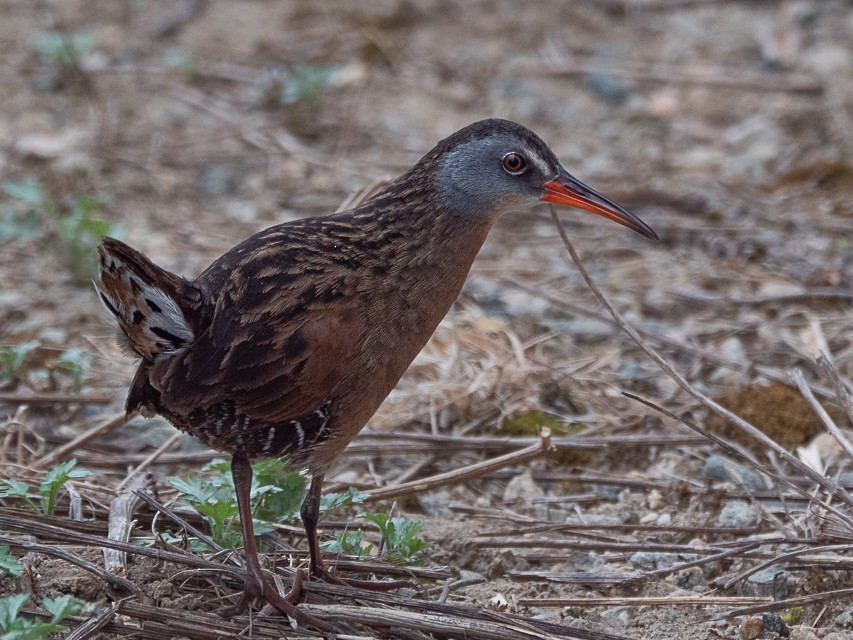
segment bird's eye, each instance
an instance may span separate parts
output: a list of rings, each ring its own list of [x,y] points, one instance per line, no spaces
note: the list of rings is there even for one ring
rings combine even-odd
[[[503,156],[502,163],[504,170],[513,175],[517,175],[523,172],[527,167],[527,160],[522,154],[515,152],[509,152]]]

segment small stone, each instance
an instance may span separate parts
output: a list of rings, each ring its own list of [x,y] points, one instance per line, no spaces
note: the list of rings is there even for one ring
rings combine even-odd
[[[790,634],[790,630],[780,616],[774,613],[769,613],[762,616],[765,631],[773,633],[777,633],[780,637],[787,638]]]
[[[506,485],[502,498],[503,504],[512,504],[521,501],[526,504],[530,504],[532,498],[539,497],[545,494],[542,489],[533,478],[529,468],[522,473],[512,478]]]
[[[819,640],[819,637],[815,634],[813,630],[800,626],[790,628],[789,640]],[[834,640],[829,637],[834,634],[829,634],[824,637],[824,640]],[[844,640],[840,637],[833,639],[836,640]]]
[[[654,511],[648,513],[644,515],[640,518],[640,524],[642,525],[651,524],[657,521],[660,514]]]
[[[764,491],[772,488],[773,484],[771,480],[763,475],[746,468],[723,456],[713,455],[707,459],[703,469],[703,476],[719,482],[729,482],[741,486],[745,486],[753,490]]]
[[[649,97],[645,107],[648,114],[654,117],[663,118],[667,118],[676,114],[679,108],[679,101],[677,93],[670,89],[664,89],[652,93]]]
[[[675,573],[674,579],[677,586],[683,589],[692,589],[696,587],[701,587],[706,585],[705,577],[700,567],[690,567],[690,568],[679,571]]]
[[[844,611],[835,618],[833,622],[833,626],[843,629],[853,629],[853,606]]]
[[[614,105],[622,105],[627,101],[631,94],[632,90],[630,86],[620,79],[610,74],[601,72],[595,72],[587,75],[585,82],[586,86],[597,96],[603,99],[604,101]]]
[[[629,607],[613,607],[608,609],[607,609],[600,614],[601,618],[609,625],[622,627],[626,627],[631,623],[634,616],[634,611]]]
[[[750,619],[743,620],[739,626],[739,635],[742,640],[757,640],[763,636],[764,632],[764,621],[760,618],[750,618]]]
[[[486,582],[486,578],[483,574],[473,571],[463,569],[459,571],[458,579],[462,581],[471,582],[477,581],[482,582]]]
[[[744,528],[755,524],[757,517],[756,510],[750,503],[740,500],[734,500],[726,503],[722,509],[718,517],[717,522],[719,526],[724,527]]]
[[[219,164],[202,167],[199,180],[201,190],[206,194],[211,196],[232,195],[238,191],[238,184],[237,179],[230,167]]]
[[[649,507],[654,510],[658,511],[664,507],[665,503],[662,495],[660,491],[654,488],[649,494],[647,498],[647,503]]]
[[[772,597],[776,600],[782,600],[788,597],[788,579],[790,574],[783,569],[781,565],[772,565],[748,577],[744,584],[745,595],[752,595],[758,597]]]
[[[43,159],[53,159],[60,158],[78,149],[89,135],[86,129],[69,127],[58,133],[32,133],[19,136],[15,143],[16,150],[23,155]]]
[[[651,570],[656,569],[661,569],[670,567],[676,564],[680,560],[677,554],[670,553],[650,552],[640,551],[634,553],[629,559],[629,564],[638,568]]]

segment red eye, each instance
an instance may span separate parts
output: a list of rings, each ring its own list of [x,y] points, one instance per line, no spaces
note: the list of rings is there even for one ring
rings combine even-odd
[[[527,162],[524,156],[516,152],[511,152],[504,155],[502,162],[502,166],[509,174],[520,174],[527,168]]]

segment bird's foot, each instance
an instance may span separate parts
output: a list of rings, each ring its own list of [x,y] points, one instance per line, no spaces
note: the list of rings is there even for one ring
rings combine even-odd
[[[388,581],[373,581],[343,578],[337,576],[323,567],[315,567],[312,572],[312,576],[328,583],[342,585],[362,589],[382,592],[391,591],[404,588],[417,589],[417,585],[411,582],[398,580]]]
[[[265,602],[303,626],[311,626],[321,631],[330,632],[334,629],[326,622],[319,619],[296,606],[298,600],[301,594],[305,573],[300,569],[295,572],[293,586],[285,596],[280,595],[273,585],[265,581],[262,577],[254,575],[247,576],[244,586],[244,591],[238,604],[226,606],[216,610],[217,614],[224,618],[230,618],[243,613],[256,603]]]

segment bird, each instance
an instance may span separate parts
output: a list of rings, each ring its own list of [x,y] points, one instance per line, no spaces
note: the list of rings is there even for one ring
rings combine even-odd
[[[120,343],[140,361],[125,401],[127,414],[159,415],[213,449],[230,454],[247,570],[240,602],[219,612],[230,617],[264,601],[299,622],[322,623],[296,609],[303,573],[284,597],[264,579],[255,541],[249,500],[253,461],[276,457],[310,474],[311,482],[300,512],[309,545],[309,576],[333,580],[322,560],[317,534],[322,479],[334,461],[377,411],[456,300],[490,228],[502,214],[544,202],[568,206],[595,213],[656,241],[657,234],[634,214],[569,174],[541,138],[524,126],[506,119],[484,119],[463,128],[439,142],[410,169],[353,209],[290,221],[262,230],[233,247],[192,280],[169,272],[120,240],[104,237],[99,249],[98,297],[118,323]]]

